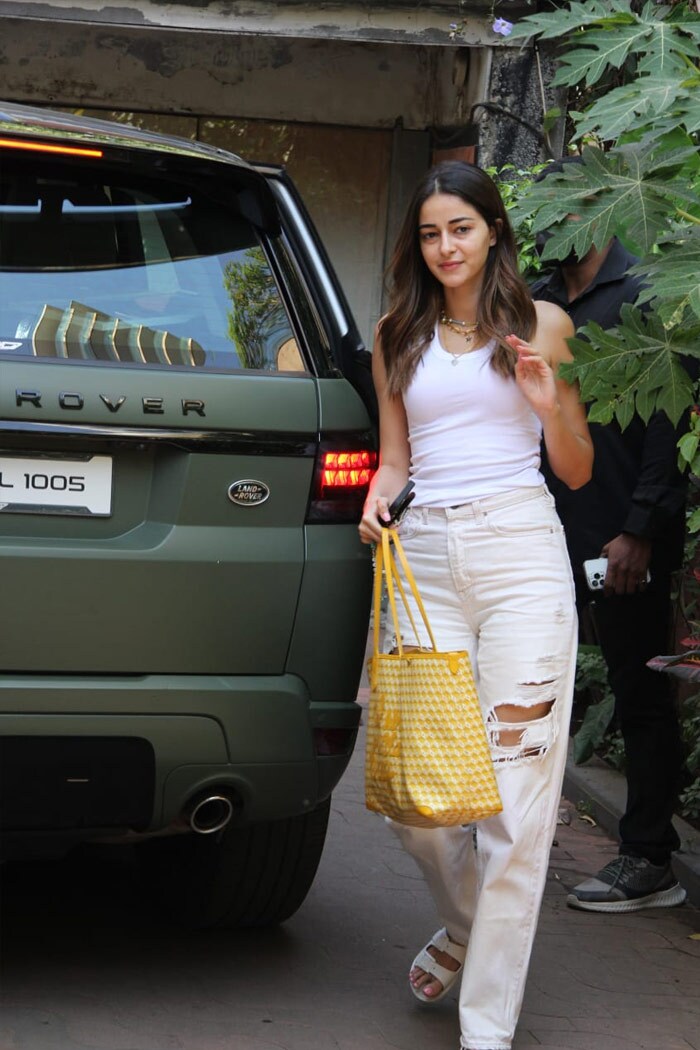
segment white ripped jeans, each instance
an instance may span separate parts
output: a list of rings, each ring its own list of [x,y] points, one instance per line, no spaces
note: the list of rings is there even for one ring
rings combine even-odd
[[[471,1050],[509,1050],[520,1011],[558,811],[566,755],[577,646],[577,625],[572,578],[562,527],[549,492],[543,487],[515,491],[452,509],[410,508],[398,529],[440,650],[469,649],[476,676],[503,804],[503,813],[469,826],[430,830],[389,823],[424,874],[441,919],[452,940],[468,945],[460,992],[461,1047]],[[499,705],[529,706],[550,704],[545,717],[510,723],[499,718]],[[404,612],[399,621],[406,645],[413,641],[414,634]],[[391,649],[396,642],[387,636],[384,648]]]

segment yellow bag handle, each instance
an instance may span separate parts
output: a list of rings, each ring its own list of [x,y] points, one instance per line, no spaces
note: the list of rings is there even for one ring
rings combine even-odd
[[[398,541],[398,535],[388,536],[384,533],[382,537],[382,562],[387,586],[387,590],[399,655],[404,655],[403,641],[399,626],[394,586],[397,586],[408,615],[416,639],[416,643],[420,644],[417,628],[407,601],[402,582],[398,573],[396,563],[390,551],[390,543]]]
[[[391,544],[393,544],[404,574],[426,629],[433,651],[437,649],[434,637],[425,608],[396,530],[392,529],[384,529],[382,535],[382,544],[377,549],[374,584],[374,614],[373,653],[376,658],[379,654],[379,627],[381,611],[381,600],[382,578],[386,577],[388,596],[399,655],[404,653],[403,640],[399,626],[394,585],[398,589],[418,643],[420,641],[418,632],[395,560],[391,553]]]

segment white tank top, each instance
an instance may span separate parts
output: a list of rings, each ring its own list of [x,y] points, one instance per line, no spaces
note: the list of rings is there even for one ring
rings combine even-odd
[[[443,349],[435,332],[403,397],[407,416],[411,454],[410,476],[415,483],[415,506],[437,507],[454,506],[507,491],[543,484],[540,462],[541,423],[512,378],[504,378],[491,367],[490,360],[496,342],[455,358]]]

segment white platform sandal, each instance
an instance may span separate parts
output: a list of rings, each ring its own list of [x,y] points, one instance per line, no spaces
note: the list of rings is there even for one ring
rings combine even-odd
[[[409,986],[414,996],[422,1002],[427,1003],[434,1003],[440,1001],[450,990],[461,973],[466,953],[466,946],[452,941],[449,937],[445,927],[435,934],[418,954],[413,961],[411,969],[420,968],[442,984],[442,990],[434,996],[426,996],[421,987],[417,989],[409,979]],[[427,949],[431,947],[448,954],[460,965],[454,971],[440,965]]]

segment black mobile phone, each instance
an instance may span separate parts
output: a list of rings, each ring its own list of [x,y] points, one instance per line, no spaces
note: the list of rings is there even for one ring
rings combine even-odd
[[[387,522],[380,519],[382,526],[387,527],[391,527],[397,523],[414,498],[415,494],[413,491],[415,485],[413,481],[409,481],[391,504],[388,509],[390,520]]]

